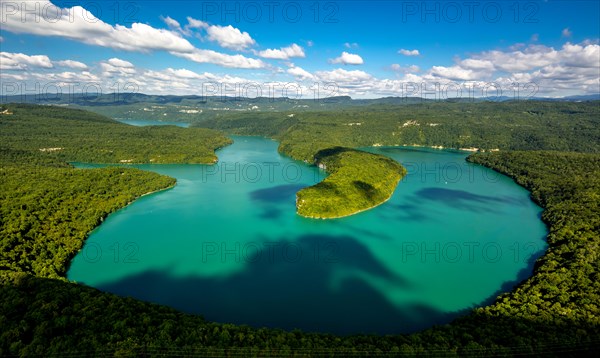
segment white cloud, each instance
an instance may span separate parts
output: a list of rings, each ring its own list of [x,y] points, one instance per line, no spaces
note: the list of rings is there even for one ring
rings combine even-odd
[[[168,16],[166,17],[161,17],[161,18],[170,29],[178,31],[181,31],[181,26],[179,22],[175,20]]]
[[[181,79],[191,79],[207,81],[214,81],[219,78],[213,74],[206,72],[200,74],[190,70],[184,68],[180,69],[167,68],[167,69],[161,72],[164,75],[166,75],[166,80],[171,79],[174,77]],[[165,79],[163,76],[161,79]]]
[[[177,56],[187,58],[197,62],[212,63],[226,67],[231,67],[252,68],[264,67],[263,63],[258,60],[249,58],[239,55],[232,56],[213,51],[197,49],[178,32],[165,29],[158,29],[143,23],[134,23],[129,27],[117,24],[113,26],[104,22],[82,7],[61,8],[54,5],[47,0],[37,0],[35,7],[27,7],[26,11],[20,6],[12,7],[10,15],[7,14],[2,24],[4,30],[16,33],[24,33],[45,36],[58,36],[88,44],[121,50],[138,52],[165,51]],[[190,23],[181,31],[186,32],[188,26],[205,26],[209,34],[209,39],[219,42],[221,46],[229,48],[244,48],[254,43],[247,33],[243,33],[232,27],[209,26],[203,22],[189,18]],[[176,20],[164,18],[167,23],[176,27]]]
[[[0,43],[4,42],[4,39],[1,35],[0,38]]]
[[[562,30],[562,35],[563,37],[567,37],[567,38],[572,36],[572,30],[571,32],[569,28],[568,28],[566,28]]]
[[[312,47],[314,44],[315,43],[311,40],[310,40],[306,41],[307,48],[308,47]]]
[[[477,59],[491,61],[497,69],[508,72],[525,71],[548,65],[558,60],[558,52],[552,48],[537,46],[528,48],[524,51],[513,51],[507,52],[496,50],[484,52],[479,55],[473,56]]]
[[[176,77],[181,78],[195,79],[204,78],[195,72],[185,69],[177,69],[177,70],[170,68],[169,68],[165,71],[170,74],[171,74]]]
[[[600,91],[600,45],[586,41],[580,44],[566,43],[559,49],[542,45],[533,44],[528,46],[512,46],[506,51],[497,50],[481,52],[463,60],[457,60],[455,66],[434,66],[421,78],[426,81],[471,81],[478,82],[493,81],[502,85],[508,92],[512,93],[515,83],[528,88],[521,88],[522,93],[537,88],[541,94],[554,96],[577,93],[594,93]]]
[[[189,53],[185,53],[171,52],[171,54],[199,63],[215,63],[221,65],[219,66],[234,68],[263,68],[267,66],[263,61],[256,59],[246,57],[242,55],[230,55],[217,52],[210,50],[195,49],[195,50]]]
[[[344,51],[339,57],[330,60],[330,63],[334,64],[355,65],[360,65],[364,63],[363,59],[358,55],[356,54],[352,54]]]
[[[406,56],[419,56],[420,54],[419,50],[415,49],[413,50],[402,49],[398,50],[398,53],[403,55]]]
[[[38,0],[35,7],[15,6],[15,13],[6,16],[3,22],[3,29],[16,33],[25,33],[43,36],[59,36],[79,41],[83,43],[122,50],[146,52],[157,50],[187,52],[192,50],[193,46],[186,40],[174,32],[164,29],[157,29],[143,23],[133,23],[130,28],[118,24],[113,26],[104,22],[82,7],[78,6],[63,9],[54,5],[47,0]],[[22,18],[27,20],[22,22]]]
[[[430,71],[430,74],[434,76],[440,77],[454,81],[460,81],[475,80],[479,78],[477,72],[457,66],[446,67],[442,66],[433,66]]]
[[[191,31],[186,27],[187,28],[182,28],[181,24],[176,20],[168,16],[166,17],[162,17],[161,15],[161,20],[165,23],[170,30],[178,32],[186,36],[190,36],[191,35]]]
[[[258,52],[258,55],[261,57],[271,59],[279,59],[284,60],[295,57],[299,57],[304,58],[305,54],[302,47],[294,43],[290,46],[278,49],[269,49]]]
[[[229,49],[238,50],[242,50],[246,48],[255,44],[255,40],[251,38],[247,32],[242,32],[238,29],[233,27],[230,25],[224,27],[212,25],[207,29],[208,35],[209,40],[217,42],[221,46]]]
[[[101,68],[104,76],[108,76],[110,77],[116,75],[120,75],[127,76],[135,74],[136,72],[135,66],[130,62],[116,58],[111,58],[105,62],[99,63]]]
[[[287,73],[288,73],[301,80],[309,79],[313,79],[314,77],[312,74],[305,70],[299,67],[295,67],[288,68]]]
[[[402,66],[399,64],[392,64],[390,67],[392,70],[396,72],[411,73],[419,72],[420,71],[420,67],[415,65],[405,66],[407,67]]]
[[[234,50],[244,50],[253,45],[257,42],[253,39],[252,39],[248,32],[243,32],[238,29],[230,25],[227,26],[211,25],[205,22],[188,17],[188,23],[187,28],[204,29],[207,33],[208,40],[219,43],[217,44],[222,47]]]
[[[331,71],[317,71],[316,74],[319,78],[325,82],[334,82],[347,83],[358,82],[372,79],[371,75],[363,71],[357,70],[352,70],[350,71],[339,68]]]
[[[25,54],[19,53],[0,52],[0,69],[5,70],[21,70],[26,69],[30,67],[51,68],[54,66],[48,56],[44,55],[36,55],[30,56]]]
[[[471,58],[460,61],[460,67],[472,70],[476,70],[493,71],[494,69],[494,65],[491,61],[487,60],[472,59]]]
[[[561,61],[567,66],[577,67],[600,68],[600,45],[596,44],[576,45],[567,42],[559,53]]]
[[[66,71],[65,72],[61,72],[53,74],[49,74],[43,77],[46,80],[50,80],[58,82],[71,83],[78,83],[82,82],[87,83],[93,82],[97,82],[101,79],[99,77],[87,71],[79,72],[80,73]]]
[[[58,61],[54,62],[57,66],[73,68],[74,69],[85,70],[89,69],[87,65],[81,62],[72,60],[61,60],[63,61]]]
[[[115,67],[127,68],[131,68],[135,67],[132,63],[127,61],[116,58],[112,58],[108,60],[107,63]]]
[[[354,42],[355,43],[351,43],[347,42],[343,44],[345,45],[344,46],[349,49],[352,48],[358,48],[359,46],[358,44]]]
[[[496,50],[481,53],[473,56],[474,59],[483,60],[491,62],[496,69],[508,72],[518,72],[527,71],[546,66],[563,63],[568,66],[579,67],[598,67],[600,56],[600,46],[596,44],[578,45],[574,45],[570,43],[566,43],[561,49],[557,50],[551,47],[540,45],[531,45],[523,50],[505,52]]]
[[[209,24],[203,21],[195,19],[191,17],[187,17],[188,23],[187,28],[204,29],[209,27]]]

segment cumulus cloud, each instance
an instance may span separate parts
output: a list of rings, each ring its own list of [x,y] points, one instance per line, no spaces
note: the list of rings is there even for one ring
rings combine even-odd
[[[330,60],[330,63],[334,64],[355,65],[362,65],[364,62],[362,58],[358,55],[356,54],[352,54],[344,51],[339,57]]]
[[[82,7],[61,8],[56,6],[47,0],[37,0],[37,6],[26,8],[17,2],[7,5],[5,18],[2,24],[4,30],[16,33],[24,33],[45,36],[57,36],[93,45],[121,50],[147,53],[154,51],[165,51],[180,57],[189,58],[197,62],[208,62],[227,67],[236,67],[236,63],[240,63],[242,68],[258,68],[259,60],[247,58],[241,55],[232,56],[211,51],[197,49],[177,31],[186,32],[188,26],[197,26],[206,28],[209,40],[218,42],[223,47],[234,49],[242,49],[255,43],[248,34],[232,27],[211,26],[198,20],[191,20],[186,29],[181,29],[181,25],[175,20],[168,17],[163,19],[173,30],[156,28],[142,23],[134,23],[129,27],[117,24],[113,26],[104,22]]]
[[[104,76],[124,75],[125,76],[132,75],[136,73],[135,66],[130,62],[120,59],[116,58],[112,58],[100,64]]]
[[[512,88],[516,82],[522,86],[535,87],[547,95],[555,95],[566,92],[573,93],[581,92],[588,93],[598,92],[600,88],[600,45],[588,42],[573,44],[568,42],[558,49],[542,45],[533,44],[528,46],[511,47],[504,51],[500,50],[486,51],[473,55],[469,58],[462,60],[457,60],[455,65],[447,67],[443,66],[434,66],[421,78],[426,81],[493,81],[502,85],[506,88]]]
[[[101,78],[87,71],[79,72],[62,71],[62,72],[45,74],[38,76],[38,80],[49,81],[54,82],[58,84],[75,83],[98,83]]]
[[[16,33],[25,33],[43,36],[59,36],[79,41],[84,43],[122,50],[146,52],[157,50],[178,51],[189,51],[194,48],[189,42],[174,32],[164,29],[157,29],[143,23],[134,23],[129,27],[108,24],[97,18],[90,12],[80,6],[76,6],[69,8],[60,8],[45,0],[38,0],[39,6],[31,7],[16,5],[10,8],[10,13],[6,13],[2,29]]]
[[[208,23],[200,20],[195,19],[191,17],[187,17],[188,25],[186,26],[187,28],[196,29],[205,29],[210,26],[209,25]]]
[[[131,68],[135,67],[132,63],[121,59],[116,58],[112,58],[108,60],[107,63],[115,67],[126,68]]]
[[[88,68],[89,67],[85,64],[81,62],[72,60],[63,60],[61,61],[57,61],[54,63],[58,66],[63,67],[67,67],[75,69],[83,70],[87,70]]]
[[[398,53],[403,55],[406,56],[419,56],[420,54],[419,50],[415,49],[413,50],[402,49],[398,50]]]
[[[224,67],[253,69],[266,67],[266,65],[263,61],[256,59],[246,57],[242,55],[229,55],[210,50],[195,49],[195,50],[189,53],[185,53],[171,52],[171,54],[199,63],[216,63]]]
[[[420,71],[420,67],[416,65],[404,66],[399,65],[401,64],[393,64],[390,66],[391,70],[392,70],[396,72],[409,73],[413,73],[418,72]]]
[[[440,77],[454,81],[461,81],[474,80],[479,79],[477,72],[457,66],[446,67],[442,66],[433,66],[430,71],[433,76]]]
[[[600,67],[600,45],[596,44],[587,44],[583,45],[566,43],[563,47],[559,54],[560,59],[566,66],[575,67],[596,68]]]
[[[277,59],[286,60],[290,58],[297,57],[305,58],[304,49],[300,46],[294,43],[290,46],[278,49],[269,49],[258,52],[258,55],[261,57],[271,59]]]
[[[299,67],[293,66],[295,67],[288,68],[287,73],[292,75],[298,79],[300,80],[313,79],[314,77],[312,74],[305,70]]]
[[[350,71],[339,68],[331,71],[317,71],[316,74],[319,78],[325,82],[351,83],[354,83],[367,80],[371,80],[373,77],[366,72],[358,70],[352,70]]]
[[[34,55],[30,56],[22,53],[18,53],[0,52],[0,69],[5,70],[21,70],[26,69],[31,67],[48,68],[52,68],[53,66],[52,62],[48,56],[44,55]]]
[[[52,69],[54,66],[71,68],[81,70],[87,70],[88,66],[82,62],[71,60],[52,61],[47,55],[30,55],[19,53],[0,52],[0,69],[5,70],[24,70],[33,68]]]
[[[174,30],[181,31],[181,26],[179,22],[175,20],[168,16],[166,17],[161,17],[161,18],[170,29]]]
[[[580,44],[574,45],[570,43],[565,43],[561,49],[557,50],[552,47],[548,47],[543,45],[531,45],[523,50],[511,51],[499,51],[497,50],[484,52],[473,56],[474,59],[487,61],[493,63],[494,67],[502,71],[511,72],[527,71],[546,66],[563,63],[566,65],[576,67],[599,67],[600,46],[596,44]]]
[[[493,71],[494,69],[494,65],[490,60],[486,60],[474,59],[471,58],[460,61],[460,67],[467,69],[473,70],[478,71],[476,70],[485,71]]]
[[[233,27],[230,25],[224,27],[220,26],[216,26],[212,25],[207,29],[208,35],[208,39],[216,42],[222,47],[235,50],[242,50],[246,48],[255,44],[255,40],[253,40],[247,32],[242,32],[238,29]]]
[[[168,16],[165,17],[161,16],[161,20],[165,23],[170,30],[178,32],[186,36],[191,36],[191,32],[188,27],[184,28],[183,28],[180,23],[176,20]]]
[[[248,32],[244,32],[230,25],[226,26],[210,25],[206,22],[188,17],[188,23],[187,28],[203,29],[206,31],[208,40],[218,43],[222,47],[233,50],[244,50],[253,45],[257,42],[250,36]]]

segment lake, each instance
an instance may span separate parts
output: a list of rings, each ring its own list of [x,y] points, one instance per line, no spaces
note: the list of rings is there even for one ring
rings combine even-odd
[[[174,122],[155,120],[146,120],[124,119],[115,119],[116,121],[127,124],[135,126],[159,126],[172,125],[185,128],[189,127],[190,123],[180,122]]]
[[[465,153],[417,148],[368,148],[370,152],[384,154],[402,163],[409,171],[389,201],[373,209],[353,216],[331,220],[306,219],[295,214],[295,194],[299,189],[323,180],[325,172],[277,154],[277,141],[256,137],[232,137],[235,143],[218,151],[219,163],[215,165],[135,165],[140,168],[178,178],[175,188],[142,197],[127,207],[111,215],[91,233],[84,247],[74,259],[68,273],[69,279],[109,292],[170,306],[182,311],[201,315],[212,321],[342,334],[359,333],[407,333],[448,322],[475,307],[490,303],[499,293],[507,291],[532,273],[533,261],[546,250],[546,228],[540,219],[541,208],[530,201],[528,192],[508,178],[486,168],[465,162]]]

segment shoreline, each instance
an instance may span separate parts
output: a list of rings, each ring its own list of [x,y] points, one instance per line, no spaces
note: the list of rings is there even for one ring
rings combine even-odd
[[[400,182],[402,181],[403,177],[401,177],[397,182],[394,187],[394,189],[386,199],[370,207],[359,210],[348,214],[337,216],[326,217],[308,216],[300,214],[296,208],[296,215],[297,215],[304,218],[313,219],[327,220],[330,219],[337,219],[352,216],[360,213],[366,211],[370,210],[379,206],[389,201],[395,192]]]
[[[177,184],[177,180],[175,180],[175,183],[165,188],[159,189],[145,193],[137,197],[130,201],[124,206],[106,215],[106,217],[111,214],[117,211],[121,210],[125,208],[137,200],[145,196],[146,196],[168,190],[174,188]]]
[[[100,217],[98,222],[87,232],[81,241],[81,245],[76,251],[71,254],[69,259],[68,259],[64,269],[60,276],[68,282],[72,282],[78,285],[80,284],[75,281],[69,279],[67,276],[74,258],[81,253],[85,246],[87,241],[92,233],[100,227],[104,222],[106,218],[115,213],[128,207],[134,202],[142,197],[170,189],[174,188],[177,184],[176,180],[174,184],[167,187],[151,191],[140,195],[136,197],[132,200],[127,203],[123,206],[116,209]]]
[[[459,148],[439,146],[433,145],[429,145],[411,144],[413,145],[403,144],[385,145],[378,143],[369,146],[363,147],[357,147],[357,149],[364,148],[387,148],[385,147],[392,148],[423,148],[439,150],[447,150],[454,151],[471,153],[478,152],[499,152],[500,150],[499,148],[487,149],[472,147],[463,147]]]

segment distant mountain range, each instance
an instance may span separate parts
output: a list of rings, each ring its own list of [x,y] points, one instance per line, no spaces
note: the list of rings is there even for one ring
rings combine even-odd
[[[173,104],[194,103],[199,105],[231,103],[282,104],[304,104],[309,103],[355,105],[384,104],[410,104],[426,102],[473,102],[492,101],[501,102],[515,100],[513,97],[505,96],[482,98],[449,98],[444,100],[419,97],[385,97],[373,99],[353,99],[349,96],[340,96],[317,99],[310,98],[298,99],[283,97],[272,98],[268,97],[247,98],[241,97],[211,96],[185,95],[181,96],[173,95],[148,95],[140,93],[125,93],[93,94],[35,94],[0,96],[0,103],[15,103],[60,104],[69,104],[87,106],[121,105],[139,103]],[[600,93],[596,94],[549,98],[543,97],[521,98],[516,100],[553,101],[583,101],[600,100]]]
[[[318,99],[297,99],[284,97],[274,98],[263,97],[253,98],[190,95],[186,96],[164,95],[149,95],[138,93],[117,93],[115,94],[88,94],[36,95],[32,94],[24,95],[0,96],[0,103],[23,103],[65,106],[84,109],[116,119],[172,121],[191,123],[217,117],[226,113],[279,112],[284,112],[289,116],[299,112],[340,110],[370,105],[391,106],[441,102],[456,103],[506,102],[515,100],[511,97],[479,98],[453,98],[444,100],[416,97],[386,97],[374,99],[353,99],[348,96],[341,96]],[[574,96],[559,98],[532,98],[531,101],[585,101],[600,100],[600,94],[581,96]]]

